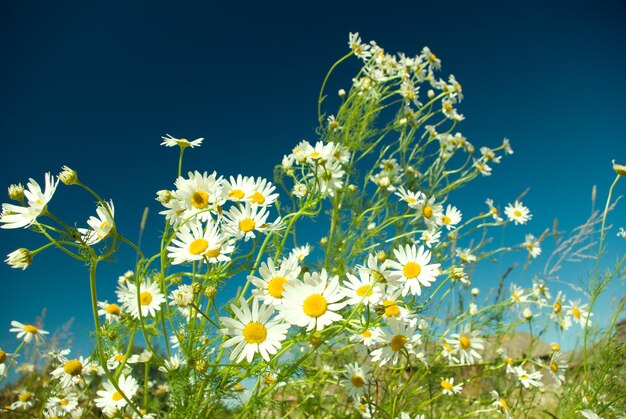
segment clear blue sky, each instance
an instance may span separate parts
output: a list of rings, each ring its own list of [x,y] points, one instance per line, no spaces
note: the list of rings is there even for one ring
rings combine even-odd
[[[145,204],[152,208],[145,238],[147,252],[153,251],[162,223],[154,197],[157,190],[171,187],[176,169],[176,152],[159,146],[160,136],[166,133],[185,138],[206,137],[203,147],[188,154],[185,168],[271,177],[273,165],[301,139],[315,140],[317,92],[329,66],[347,51],[347,33],[359,31],[365,40],[373,39],[388,50],[416,54],[426,44],[443,60],[443,74],[454,73],[463,85],[465,98],[460,108],[467,118],[459,128],[476,145],[498,145],[505,136],[510,138],[516,153],[494,169],[493,177],[481,179],[457,196],[457,205],[466,213],[481,211],[488,195],[503,206],[527,187],[532,188],[524,201],[535,214],[529,229],[537,235],[557,217],[564,228],[570,228],[587,218],[591,186],[598,183],[600,202],[613,178],[610,159],[626,162],[626,135],[622,126],[626,112],[626,3],[622,0],[601,1],[447,2],[293,2],[283,6],[276,2],[233,3],[207,2],[180,4],[172,2],[1,2],[0,7],[0,79],[2,84],[0,130],[5,145],[0,157],[0,187],[32,178],[42,182],[45,171],[56,173],[64,163],[77,170],[81,179],[115,204],[118,229],[134,239]],[[43,307],[48,309],[46,328],[51,332],[72,316],[78,341],[84,345],[92,325],[87,272],[80,264],[55,251],[47,251],[25,272],[0,266],[2,301],[0,305],[0,346],[11,351],[15,342],[8,332],[10,321],[32,322]],[[94,210],[90,196],[61,185],[50,206],[51,211],[82,226]],[[99,284],[102,298],[112,298],[117,276],[130,268],[131,256],[122,255],[119,262],[103,266]],[[0,231],[0,256],[21,247],[36,248],[39,238],[27,231]],[[331,81],[331,93],[350,84],[352,66]],[[626,227],[626,209],[621,205],[611,220]],[[617,242],[615,253],[624,252],[625,246]],[[616,193],[625,194],[624,181]]]

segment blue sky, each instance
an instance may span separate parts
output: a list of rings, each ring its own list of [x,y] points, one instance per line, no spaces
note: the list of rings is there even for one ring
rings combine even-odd
[[[283,6],[278,3],[225,4],[157,2],[3,2],[0,6],[0,71],[2,90],[0,128],[5,144],[0,160],[0,187],[32,178],[42,182],[45,171],[57,172],[64,163],[77,170],[81,179],[115,204],[119,231],[135,239],[144,206],[151,207],[145,239],[147,252],[156,250],[156,240],[162,224],[154,197],[157,190],[171,187],[176,171],[176,151],[158,146],[164,133],[187,138],[206,137],[203,147],[188,154],[184,168],[271,177],[273,165],[301,139],[315,140],[317,93],[329,66],[346,52],[348,32],[356,32],[390,50],[416,54],[426,44],[443,60],[443,74],[454,73],[463,85],[465,98],[460,108],[467,118],[459,128],[476,146],[500,144],[503,137],[510,137],[516,153],[495,168],[491,178],[482,178],[456,196],[458,208],[471,214],[482,209],[487,196],[504,206],[529,186],[524,202],[535,212],[527,231],[539,234],[557,218],[565,230],[581,223],[589,214],[591,186],[599,185],[598,200],[602,203],[613,176],[610,159],[626,162],[626,135],[621,125],[626,114],[626,53],[626,3],[620,0],[554,2],[429,2],[401,1],[389,4],[360,2],[291,4]],[[69,318],[74,318],[74,333],[83,346],[92,323],[86,268],[53,250],[36,257],[34,265],[24,272],[0,266],[3,300],[0,310],[0,346],[11,349],[15,342],[8,332],[10,320],[30,322],[47,307],[46,329],[53,331]],[[49,209],[72,223],[83,224],[94,209],[92,198],[77,190],[60,186]],[[117,263],[102,265],[99,287],[103,297],[111,298],[117,276],[131,267],[132,255],[124,254]],[[5,255],[19,247],[35,248],[42,241],[27,231],[0,231],[0,254]],[[348,88],[355,63],[336,73],[329,91]],[[626,226],[626,209],[621,205],[610,218],[617,226]],[[624,254],[625,244],[614,239],[613,255]],[[615,193],[623,195],[626,182],[622,182]]]

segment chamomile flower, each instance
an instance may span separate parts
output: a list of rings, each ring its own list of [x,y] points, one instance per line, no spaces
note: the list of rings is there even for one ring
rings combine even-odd
[[[243,238],[246,241],[252,238],[256,237],[255,231],[260,232],[267,230],[268,226],[266,222],[269,215],[265,207],[257,206],[253,206],[247,203],[241,208],[233,206],[228,212],[224,214],[225,218],[224,232],[234,238],[239,239]]]
[[[81,356],[74,359],[68,359],[63,357],[61,364],[50,373],[55,379],[59,380],[63,388],[80,384],[83,380],[83,376],[87,374],[90,365],[90,361]]]
[[[17,339],[23,339],[25,343],[29,343],[34,340],[36,345],[38,345],[44,341],[43,335],[50,333],[33,325],[29,324],[23,324],[19,322],[15,321],[11,321],[11,326],[14,326],[8,331],[17,333]]]
[[[412,295],[421,295],[421,286],[430,287],[435,281],[439,273],[440,263],[430,264],[431,255],[430,251],[421,246],[417,249],[415,245],[407,245],[394,250],[394,254],[397,260],[389,260],[388,265],[391,272],[392,285],[402,288],[402,295],[405,296],[410,293]]]
[[[543,280],[533,280],[532,290],[532,294],[535,299],[542,302],[546,302],[552,298],[550,291],[548,287]]]
[[[86,223],[91,227],[88,229],[82,228],[78,228],[78,231],[81,235],[82,240],[88,245],[93,245],[99,242],[110,234],[114,226],[114,208],[113,201],[98,206],[96,210],[97,216],[91,216]]]
[[[347,281],[343,282],[345,296],[347,297],[346,303],[349,305],[355,305],[361,303],[365,305],[376,304],[380,299],[382,295],[381,285],[376,282],[370,273],[370,270],[365,267],[361,267],[358,271],[359,275],[358,277],[349,273],[346,273]]]
[[[504,211],[509,220],[509,221],[513,221],[516,225],[521,224],[526,224],[526,222],[532,219],[532,215],[529,209],[520,202],[516,200],[514,204],[508,204]]]
[[[272,193],[277,189],[271,182],[264,178],[258,177],[257,179],[252,181],[252,186],[251,193],[247,197],[250,203],[254,205],[269,206],[273,204],[278,197],[278,193]]]
[[[346,369],[343,375],[343,377],[340,383],[346,388],[349,396],[355,399],[359,399],[364,393],[368,385],[369,379],[368,380],[369,370],[368,364],[359,365],[356,361],[355,363],[346,365]]]
[[[130,376],[120,375],[118,382],[118,386],[122,392],[118,391],[112,383],[108,381],[103,384],[104,388],[105,389],[97,391],[98,398],[95,399],[96,406],[101,409],[106,416],[113,417],[117,411],[123,408],[127,405],[127,402],[122,395],[123,393],[129,401],[134,397],[138,389],[138,384],[134,377]]]
[[[10,229],[28,227],[35,221],[38,216],[42,214],[53,195],[58,184],[58,179],[55,181],[53,176],[49,173],[45,173],[45,186],[43,192],[40,186],[32,177],[27,184],[27,188],[23,192],[26,199],[26,206],[21,206],[3,203],[2,207],[1,228]]]
[[[358,32],[349,34],[349,39],[348,43],[351,49],[356,56],[360,58],[365,60],[371,57],[370,46],[367,44],[362,42]]]
[[[292,281],[296,281],[301,269],[296,258],[291,258],[283,259],[277,268],[272,258],[269,258],[267,262],[262,262],[259,272],[261,278],[251,275],[248,278],[257,288],[252,291],[253,296],[266,304],[277,305],[283,303],[283,294],[285,289],[285,285]]]
[[[441,236],[441,231],[437,231],[435,232],[427,230],[426,230],[421,233],[420,240],[422,244],[430,249],[433,245],[435,245],[440,242]]]
[[[297,247],[292,250],[290,254],[290,257],[295,257],[298,261],[302,261],[309,255],[311,251],[311,247],[309,244],[305,244],[305,245]]]
[[[389,281],[391,274],[389,270],[388,271],[388,266],[386,261],[379,262],[378,258],[374,254],[369,254],[368,257],[366,267],[369,270],[370,274],[374,280],[381,284],[387,283]]]
[[[185,210],[182,216],[185,219],[194,216],[201,221],[208,221],[211,217],[211,212],[217,213],[217,207],[222,204],[222,187],[223,181],[222,177],[217,178],[216,171],[209,175],[207,172],[201,173],[196,171],[188,173],[188,178],[178,177],[175,183],[177,189],[175,193],[177,199],[181,201]]]
[[[591,326],[591,317],[594,315],[588,311],[588,304],[581,304],[580,298],[575,301],[570,300],[570,304],[566,307],[568,315],[570,315],[575,323],[578,323],[584,329],[587,325]]]
[[[523,386],[527,389],[531,386],[536,387],[541,387],[544,385],[541,381],[542,376],[541,372],[537,371],[533,372],[528,372],[521,367],[522,366],[514,367],[514,371],[518,379]]]
[[[550,372],[555,381],[558,385],[562,385],[565,380],[565,371],[567,370],[568,366],[567,362],[560,360],[561,352],[554,352],[550,358],[550,362],[548,368]]]
[[[494,206],[493,201],[492,199],[488,198],[485,202],[488,206],[489,210],[488,212],[496,222],[501,222],[503,221],[502,217],[500,217],[498,209]]]
[[[461,221],[462,215],[460,211],[455,207],[451,205],[448,205],[445,212],[441,217],[440,224],[444,226],[449,230],[455,228],[457,224]]]
[[[337,312],[347,304],[342,301],[344,294],[339,284],[339,280],[337,276],[330,277],[324,268],[321,272],[305,273],[303,282],[293,281],[285,285],[285,289],[283,293],[283,303],[277,307],[282,317],[290,323],[302,327],[306,327],[308,331],[315,330],[320,331],[334,322],[342,319],[342,315]]]
[[[236,345],[229,358],[236,362],[241,362],[244,358],[250,363],[258,352],[264,360],[269,362],[271,355],[275,354],[281,346],[281,342],[285,339],[290,326],[281,319],[276,317],[270,320],[271,316],[274,312],[274,307],[268,305],[259,307],[258,300],[253,299],[251,310],[244,298],[240,298],[240,308],[231,303],[230,308],[237,318],[223,317],[219,319],[226,328],[220,330],[223,335],[233,336],[222,344],[225,348]]]
[[[402,319],[408,322],[412,320],[414,316],[410,311],[404,307],[404,303],[401,297],[402,289],[389,286],[387,286],[382,296],[378,307],[377,308],[377,313],[387,320],[393,319],[398,320]]]
[[[423,201],[427,198],[425,196],[421,191],[413,192],[409,190],[404,189],[401,185],[395,193],[395,195],[399,196],[401,200],[407,203],[410,208],[417,208],[422,205]]]
[[[542,250],[540,246],[540,241],[531,234],[525,234],[525,240],[522,246],[528,250],[529,254],[532,258],[536,258],[541,254]]]
[[[454,356],[456,352],[454,347],[449,343],[445,340],[442,343],[442,345],[441,356],[447,359],[450,365],[456,364],[460,363],[458,358]]]
[[[566,309],[564,307],[566,296],[559,290],[552,306],[552,310],[550,314],[550,318],[556,322],[563,331],[567,330],[571,327],[572,323],[572,319],[567,313]]]
[[[132,317],[139,318],[141,312],[141,317],[154,317],[157,311],[161,311],[161,304],[166,301],[165,296],[160,291],[158,283],[146,280],[140,284],[138,290],[135,284],[129,283],[127,291],[123,293],[120,299],[123,303],[124,310],[130,313]]]
[[[186,284],[184,284],[179,286],[176,290],[173,290],[170,294],[171,305],[175,305],[179,307],[187,307],[193,303],[194,299],[194,294],[193,287]]]
[[[52,417],[61,417],[66,415],[74,413],[78,406],[78,396],[73,393],[59,393],[49,398],[46,403],[46,408],[51,418]]]
[[[511,284],[510,291],[510,301],[515,304],[523,303],[527,303],[529,295],[519,286],[515,284]]]
[[[189,147],[193,148],[201,145],[204,138],[198,138],[194,140],[190,141],[185,138],[175,138],[168,134],[161,137],[164,141],[160,144],[167,147],[179,146],[182,149]]]
[[[498,409],[500,412],[504,414],[506,418],[510,418],[510,408],[508,404],[505,399],[501,397],[497,391],[493,390],[490,393],[494,401],[493,401],[491,405]]]
[[[236,202],[247,201],[249,200],[249,196],[253,194],[254,186],[254,179],[250,177],[238,174],[236,178],[231,175],[230,180],[224,181],[223,196],[228,200]]]
[[[434,196],[430,198],[422,200],[420,205],[418,206],[419,216],[423,217],[426,224],[429,229],[439,226],[442,222],[443,212],[443,208],[442,204],[435,203],[435,198]]]
[[[312,167],[312,170],[306,175],[309,179],[309,184],[312,186],[316,186],[320,194],[324,197],[328,196],[333,197],[336,190],[340,189],[343,185],[343,177],[345,173],[340,162],[329,160],[323,164],[318,164]]]
[[[20,248],[8,254],[5,262],[10,266],[15,269],[20,269],[24,270],[32,264],[33,254],[29,250],[24,248]]]
[[[5,375],[6,367],[6,363],[9,359],[13,357],[11,354],[7,354],[1,347],[0,350],[0,378],[1,378]]]
[[[461,392],[463,387],[463,383],[454,384],[454,377],[446,378],[442,377],[440,383],[441,388],[444,395],[448,395],[452,396]]]
[[[231,260],[226,255],[232,251],[232,246],[230,246],[226,237],[220,233],[219,229],[213,221],[209,220],[204,227],[202,223],[194,223],[186,224],[180,227],[176,234],[176,238],[172,240],[172,245],[167,247],[168,257],[172,259],[172,264],[179,264],[188,262],[208,260],[210,263],[212,259],[216,261]]]
[[[473,165],[479,173],[483,176],[490,176],[492,171],[492,169],[482,158],[480,159],[473,158]]]
[[[17,400],[10,405],[11,410],[23,409],[26,410],[32,408],[37,400],[32,392],[24,389],[20,391]]]
[[[126,359],[126,358],[125,354],[121,353],[114,353],[114,354],[110,356],[107,360],[107,367],[109,370],[113,370],[119,367]]]
[[[98,308],[99,306],[98,315],[100,316],[104,315],[107,323],[112,323],[118,321],[121,317],[122,312],[121,308],[118,304],[114,303],[109,304],[106,300],[103,302],[98,302]]]
[[[378,362],[382,366],[390,362],[392,365],[396,365],[401,357],[406,353],[410,356],[419,356],[416,352],[416,348],[421,342],[421,336],[415,332],[416,326],[416,322],[406,322],[403,320],[390,319],[389,322],[389,329],[385,328],[380,329],[380,333],[378,336],[379,343],[383,345],[371,352],[372,362]]]
[[[463,248],[457,248],[456,251],[456,255],[465,263],[472,263],[476,261],[477,257],[472,253],[472,249],[470,248],[465,249]]]
[[[474,363],[475,360],[480,360],[483,358],[477,350],[484,350],[484,340],[478,336],[480,332],[476,330],[472,331],[469,326],[465,326],[460,333],[450,334],[451,338],[446,340],[454,349],[454,353],[458,358],[460,364],[468,365]]]
[[[181,366],[185,364],[185,361],[180,354],[174,354],[168,359],[164,359],[164,365],[159,367],[158,370],[164,373],[170,373],[178,370]]]

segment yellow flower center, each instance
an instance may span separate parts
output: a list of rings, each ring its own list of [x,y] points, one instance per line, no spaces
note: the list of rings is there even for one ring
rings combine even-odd
[[[23,328],[23,330],[29,333],[33,334],[37,334],[38,332],[38,328],[34,326],[30,325],[25,325]]]
[[[581,313],[579,309],[575,307],[573,307],[572,310],[572,315],[578,319],[580,319],[581,315]]]
[[[192,194],[190,201],[192,206],[198,209],[203,209],[207,206],[209,202],[208,195],[205,191],[197,191]]]
[[[557,314],[562,310],[562,305],[560,301],[558,301],[554,304],[553,309],[554,313]]]
[[[276,383],[276,379],[275,377],[271,375],[267,375],[264,379],[264,380],[267,385],[272,385],[275,381]]]
[[[235,391],[236,391],[240,392],[244,390],[244,387],[240,384],[236,384],[234,387]]]
[[[354,386],[355,387],[360,388],[364,385],[365,381],[363,377],[359,375],[354,375],[351,379],[352,383]]]
[[[513,213],[515,217],[521,217],[522,215],[521,211],[516,209]]]
[[[507,357],[505,360],[505,361],[507,364],[512,366],[513,364],[513,359],[511,357]]]
[[[469,349],[471,345],[470,339],[466,336],[461,336],[459,340],[461,348],[465,350]]]
[[[120,362],[124,360],[124,355],[120,354],[119,354],[114,357],[114,359],[119,362]]]
[[[258,322],[249,322],[244,328],[242,332],[244,338],[248,343],[253,344],[259,344],[265,341],[267,336],[267,330],[264,325]]]
[[[560,345],[557,343],[551,343],[550,346],[553,351],[560,351]]]
[[[407,197],[407,202],[410,204],[414,204],[416,201],[416,199],[412,197]]]
[[[7,359],[7,353],[0,349],[0,364],[3,364]]]
[[[433,209],[431,206],[427,205],[425,205],[422,210],[423,216],[428,219],[429,219],[432,217],[433,213]]]
[[[63,368],[65,372],[66,373],[70,375],[75,376],[81,374],[83,367],[83,366],[79,360],[75,359],[74,360],[70,360],[66,362]]]
[[[406,263],[403,269],[403,275],[408,279],[413,279],[419,276],[421,272],[421,266],[417,263],[413,262],[409,262],[407,263]]]
[[[395,301],[387,300],[382,304],[385,308],[385,315],[388,317],[395,317],[399,315],[400,314],[400,310],[398,306]]]
[[[59,404],[62,406],[67,406],[69,402],[67,399],[63,399],[59,401]]]
[[[313,152],[308,156],[312,159],[317,159],[321,157],[321,154],[319,152],[315,151]]]
[[[283,277],[273,277],[268,283],[268,292],[272,297],[277,298],[281,298],[284,291],[284,285],[288,283],[287,279]]]
[[[104,232],[108,234],[108,230],[111,226],[109,222],[110,221],[105,220],[104,223],[103,221],[99,227],[99,230]],[[96,234],[98,238],[101,238],[105,236],[99,233],[101,232],[97,232]]]
[[[403,348],[407,341],[407,337],[403,335],[396,335],[390,340],[389,345],[394,352],[397,352]]]
[[[451,219],[450,217],[444,215],[442,218],[442,222],[445,226],[446,225],[450,224],[452,220]]]
[[[529,376],[525,374],[524,374],[520,376],[520,380],[528,380],[529,378]]]
[[[239,189],[232,189],[228,194],[229,197],[232,198],[237,199],[239,200],[244,198],[245,196],[245,192]]]
[[[371,338],[371,335],[372,337],[371,331],[367,330],[364,332],[363,332],[361,336],[364,338]]]
[[[550,365],[550,368],[553,373],[556,373],[558,370],[558,364],[556,362],[552,361]]]
[[[303,305],[303,311],[307,316],[317,318],[323,315],[327,310],[327,300],[320,294],[312,294],[304,300]]]
[[[454,349],[453,348],[449,343],[445,342],[444,342],[442,346],[443,346],[444,350],[445,350],[450,353],[453,352]]]
[[[19,395],[18,400],[21,402],[28,402],[32,397],[32,393],[28,392],[24,392]]]
[[[263,194],[257,191],[255,193],[250,196],[250,198],[251,202],[261,205],[265,203],[265,198]]]
[[[520,297],[518,293],[514,292],[512,294],[513,299],[518,302],[520,302]]]
[[[105,307],[105,312],[109,314],[119,316],[121,312],[121,308],[116,304],[110,304]]]
[[[440,384],[442,388],[443,388],[446,390],[452,390],[453,388],[453,384],[446,380],[442,380]]]
[[[503,409],[504,408],[505,410],[509,410],[509,407],[507,403],[504,399],[500,399],[499,401]]]
[[[203,238],[198,238],[193,241],[189,246],[189,253],[193,255],[200,255],[204,253],[207,249],[209,244],[208,241]]]
[[[124,397],[117,391],[112,394],[111,399],[114,401],[118,401],[122,399]]]
[[[366,285],[359,287],[356,291],[357,296],[362,297],[367,296],[371,296],[373,293],[372,286],[370,285]]]
[[[141,292],[140,297],[140,304],[143,305],[149,305],[152,301],[153,298],[151,293],[147,291],[143,291],[145,292]]]
[[[239,224],[240,230],[246,233],[251,231],[254,230],[255,226],[256,226],[255,221],[249,218],[244,218],[246,219],[241,220]]]
[[[214,258],[219,256],[221,252],[221,247],[220,247],[213,249],[209,249],[209,250],[205,252],[205,256],[206,256],[209,258]]]

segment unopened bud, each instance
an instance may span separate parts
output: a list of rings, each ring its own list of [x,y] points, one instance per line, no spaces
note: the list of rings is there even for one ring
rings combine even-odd
[[[170,202],[173,197],[171,191],[169,190],[160,190],[157,192],[157,196],[156,200],[163,204],[166,204]]]
[[[533,313],[531,309],[527,307],[523,311],[523,315],[526,320],[528,320],[532,319],[533,315]]]
[[[472,288],[471,293],[471,295],[475,297],[479,295],[480,291],[478,288]]]
[[[612,161],[613,165],[613,168],[616,173],[621,176],[626,176],[626,166],[620,164],[616,164],[615,161],[615,160]]]
[[[216,297],[218,292],[216,288],[210,285],[205,288],[204,295],[209,298],[212,299]]]
[[[20,248],[8,254],[5,262],[9,264],[12,268],[24,270],[32,264],[32,254],[29,250],[24,248]]]
[[[326,237],[322,237],[320,240],[320,244],[323,246],[325,246],[328,242],[328,238]]]
[[[61,181],[64,184],[69,186],[74,184],[77,180],[77,175],[76,171],[73,170],[67,166],[64,165],[61,172],[59,173],[58,177]]]
[[[381,250],[376,253],[376,258],[379,263],[382,263],[386,261],[387,259],[387,253],[386,255],[385,251]]]
[[[347,92],[343,89],[339,89],[338,93],[339,97],[343,98],[344,96],[345,98],[346,93]]]
[[[193,367],[195,372],[199,374],[204,374],[207,370],[209,366],[209,362],[207,360],[203,359],[199,359],[194,362],[194,363]]]
[[[196,282],[195,282],[191,284],[192,289],[194,294],[199,294],[202,290],[202,286],[200,283]]]
[[[14,200],[21,201],[23,200],[24,196],[24,186],[19,183],[17,184],[13,184],[8,187],[8,194],[9,198]]]
[[[427,95],[429,99],[431,99],[435,97],[435,93],[434,90],[430,89],[429,91],[428,89]]]

